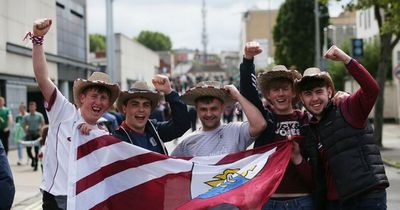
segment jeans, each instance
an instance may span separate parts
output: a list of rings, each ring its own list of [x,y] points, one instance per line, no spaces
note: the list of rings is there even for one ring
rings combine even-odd
[[[366,193],[362,195],[356,196],[347,200],[342,202],[338,201],[328,201],[327,209],[330,210],[382,210],[386,210],[387,208],[386,192],[385,190],[381,190],[381,191]]]
[[[300,196],[302,197],[290,198],[289,198],[285,200],[270,198],[270,200],[263,206],[262,210],[312,210],[314,209],[313,202],[311,196]]]
[[[22,161],[23,157],[23,145],[19,143],[17,144],[18,154],[18,161]]]

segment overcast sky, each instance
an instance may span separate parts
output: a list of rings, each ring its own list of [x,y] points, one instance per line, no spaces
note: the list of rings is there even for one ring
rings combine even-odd
[[[157,31],[168,35],[171,39],[174,49],[181,48],[197,49],[202,50],[201,39],[202,24],[201,15],[201,8],[202,0],[113,0],[114,24],[114,32],[121,33],[129,37],[135,37],[143,30]],[[241,23],[240,23],[242,13],[250,9],[278,9],[281,4],[284,0],[206,0],[207,6],[207,17],[206,21],[208,37],[208,52],[218,52],[225,50],[239,50],[239,38]],[[106,19],[105,0],[87,0],[88,24],[88,29],[90,34],[95,33],[106,34]],[[330,7],[330,16],[336,16],[342,11],[341,5],[331,0]]]

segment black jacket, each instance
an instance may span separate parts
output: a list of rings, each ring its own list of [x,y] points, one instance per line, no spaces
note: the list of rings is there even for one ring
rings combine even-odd
[[[308,144],[308,153],[315,171],[322,171],[320,160],[315,155],[318,138],[326,152],[326,157],[331,170],[332,175],[335,181],[335,185],[339,195],[339,199],[344,200],[369,190],[377,186],[385,188],[389,186],[380,152],[375,142],[373,135],[373,130],[369,123],[363,128],[354,128],[346,120],[342,114],[341,109],[335,106],[330,103],[325,110],[323,118],[316,124],[310,124],[310,131],[307,136]],[[317,177],[316,187],[320,190],[326,186],[321,186],[322,181],[321,177]]]
[[[0,143],[0,210],[8,210],[11,208],[14,198],[15,192],[15,188],[11,171],[5,151],[3,146],[1,142]]]
[[[145,127],[145,132],[156,140],[162,148],[163,154],[168,155],[168,153],[163,142],[167,142],[175,139],[183,135],[190,127],[190,122],[186,104],[181,100],[178,93],[173,90],[169,95],[165,95],[166,102],[168,102],[171,108],[171,120],[164,122],[159,122],[153,119],[148,121]],[[126,134],[124,130],[120,126],[114,133],[115,136],[124,141],[130,143],[129,137],[133,139],[133,136],[128,130],[129,138]],[[150,149],[149,147],[144,149]]]

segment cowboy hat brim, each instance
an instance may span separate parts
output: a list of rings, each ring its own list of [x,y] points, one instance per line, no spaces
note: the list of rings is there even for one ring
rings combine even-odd
[[[224,105],[230,105],[236,102],[235,101],[229,94],[228,94],[226,90],[218,88],[210,87],[196,87],[189,90],[183,95],[181,97],[182,101],[189,105],[196,105],[195,103],[197,98],[210,96],[208,97],[213,97],[221,99],[223,101]]]
[[[90,86],[102,86],[106,88],[110,91],[110,107],[115,102],[119,95],[120,91],[119,86],[116,84],[111,84],[99,81],[93,81],[82,79],[78,79],[74,81],[73,89],[73,93],[74,101],[75,103],[78,108],[82,105],[80,101],[80,95],[84,89]]]
[[[117,101],[117,107],[118,111],[124,114],[123,111],[123,107],[128,100],[132,98],[145,98],[150,100],[151,102],[151,112],[155,110],[161,97],[161,96],[158,92],[154,91],[146,90],[139,90],[137,91],[123,91],[121,92]]]

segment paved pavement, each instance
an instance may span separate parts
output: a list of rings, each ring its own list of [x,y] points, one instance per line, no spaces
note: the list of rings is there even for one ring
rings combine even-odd
[[[13,172],[16,189],[16,193],[12,210],[28,210],[41,209],[41,196],[39,188],[41,182],[42,174],[41,170],[33,171],[32,167],[27,162],[25,152],[24,155],[24,164],[20,166],[17,165],[17,150],[11,150],[8,155],[10,164]],[[383,148],[381,152],[383,158],[387,164],[387,172],[391,185],[388,189],[388,209],[400,209],[400,199],[398,195],[400,194],[400,166],[400,141],[400,124],[384,124],[383,143]],[[176,141],[167,144],[167,149],[171,152],[177,142]],[[398,166],[396,167],[391,167],[389,166]]]

